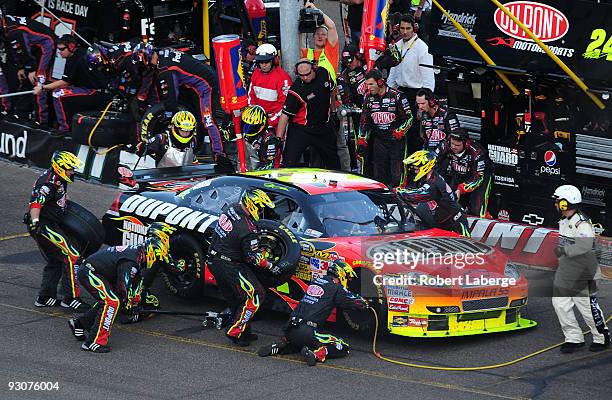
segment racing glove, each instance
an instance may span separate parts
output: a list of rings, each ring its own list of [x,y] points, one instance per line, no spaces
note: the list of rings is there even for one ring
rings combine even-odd
[[[41,232],[41,226],[39,222],[39,219],[30,219],[29,223],[28,224],[28,230],[33,234],[40,234]]]
[[[367,149],[368,145],[367,140],[363,137],[359,136],[357,143],[357,154],[362,157],[365,157],[367,153]]]

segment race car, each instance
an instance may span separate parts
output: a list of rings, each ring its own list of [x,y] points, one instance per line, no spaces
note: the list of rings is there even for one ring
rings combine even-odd
[[[288,228],[283,240],[299,239],[300,256],[296,271],[285,284],[271,287],[265,306],[289,312],[303,296],[313,276],[325,274],[330,263],[339,260],[349,263],[358,274],[348,288],[371,299],[380,321],[379,329],[398,335],[417,337],[446,337],[508,331],[534,327],[536,323],[521,316],[521,308],[527,304],[528,281],[500,252],[485,244],[439,229],[419,229],[411,208],[405,204],[384,184],[359,175],[319,169],[278,169],[226,175],[217,174],[212,170],[196,178],[176,180],[156,180],[154,171],[138,189],[121,192],[103,218],[107,244],[112,245],[142,243],[148,225],[154,221],[164,221],[179,229],[172,239],[171,250],[177,268],[163,272],[163,279],[168,289],[179,296],[190,297],[213,293],[214,277],[206,267],[207,246],[218,217],[227,205],[237,201],[246,187],[257,187],[267,192],[277,207],[265,210],[264,218],[282,223],[278,232]],[[356,331],[372,331],[374,319],[370,312],[339,310],[334,316]]]

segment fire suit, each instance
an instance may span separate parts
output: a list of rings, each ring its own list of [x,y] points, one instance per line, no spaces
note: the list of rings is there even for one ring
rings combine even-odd
[[[305,295],[293,311],[289,320],[283,329],[284,335],[281,340],[282,353],[289,353],[297,352],[305,346],[314,352],[318,362],[323,362],[328,358],[340,358],[349,354],[349,345],[345,340],[325,330],[322,326],[335,308],[358,310],[365,310],[368,306],[367,302],[357,294],[350,292],[338,283],[334,282],[333,277],[325,275],[313,279],[306,291]]]
[[[465,236],[470,236],[467,219],[457,202],[456,198],[453,191],[441,175],[434,171],[429,179],[425,179],[419,187],[409,187],[404,183],[395,189],[400,198],[408,203],[418,203],[417,210],[417,214],[424,219],[425,223],[433,223],[434,227],[451,230]]]
[[[265,73],[259,68],[255,68],[251,78],[251,82],[248,93],[248,100],[250,105],[258,105],[264,108],[268,116],[268,124],[274,128],[277,126],[287,94],[288,89],[292,85],[292,81],[288,74],[279,66],[273,66],[271,72]]]
[[[605,344],[610,342],[610,334],[605,322],[605,317],[599,305],[596,292],[595,276],[598,271],[598,262],[595,252],[595,233],[590,219],[580,211],[576,211],[570,218],[562,218],[559,222],[559,245],[562,250],[562,254],[559,258],[559,265],[554,276],[552,303],[558,318],[565,337],[565,342],[574,343],[584,343],[584,336],[574,314],[573,308],[575,305],[592,333],[593,343]]]
[[[186,165],[190,165],[196,160],[195,155],[195,151],[197,147],[197,142],[195,137],[189,142],[184,144],[174,140],[169,129],[161,133],[155,135],[147,140],[146,144],[138,143],[138,154],[142,155],[146,154],[152,157],[156,162],[156,168],[174,167]]]
[[[213,153],[218,154],[224,153],[222,138],[213,116],[220,112],[219,84],[214,70],[203,62],[196,59],[192,56],[172,49],[164,49],[159,52],[157,83],[161,101],[165,103],[167,111],[178,111],[178,102],[179,90],[181,86],[194,90],[198,97],[198,105],[201,122],[208,132],[210,138]]]
[[[251,265],[261,268],[273,268],[272,264],[268,261],[260,250],[256,227],[239,202],[229,206],[220,217],[214,231],[208,253],[208,267],[214,275],[221,292],[228,302],[233,315],[232,321],[225,335],[234,340],[239,339],[244,332],[249,330],[248,324],[257,312],[264,300],[265,290],[249,266]],[[280,271],[273,271],[273,273],[280,273]]]
[[[143,291],[150,286],[158,270],[164,263],[169,261],[166,252],[165,259],[159,253],[153,256],[154,264],[148,267],[148,251],[157,251],[150,248],[152,242],[149,238],[144,244],[136,245],[111,247],[101,250],[86,258],[78,269],[77,276],[80,283],[97,301],[94,305],[77,319],[79,325],[88,330],[87,346],[106,346],[109,338],[114,321],[120,310],[137,309],[141,302]]]
[[[59,225],[67,205],[67,183],[51,169],[47,169],[36,181],[32,191],[29,205],[29,209],[37,208],[41,209],[39,231],[28,231],[36,242],[43,256],[47,263],[43,270],[43,274],[39,297],[56,297],[58,284],[61,278],[66,303],[70,303],[70,300],[80,297],[80,292],[76,277],[76,268],[75,264],[79,256],[79,252],[74,247],[71,240],[62,230]],[[24,222],[29,223],[31,217],[28,211],[24,218]]]
[[[37,84],[43,84],[47,81],[50,66],[55,54],[55,35],[51,29],[43,24],[25,17],[17,17],[5,15],[6,25],[5,38],[10,44],[13,60],[16,64],[18,69],[25,69],[26,74],[35,72]],[[36,98],[36,113],[38,123],[45,127],[48,123],[48,104],[47,93],[41,92]],[[38,48],[40,52],[38,61],[32,52],[32,48]]]
[[[342,71],[338,78],[338,94],[342,102],[342,106],[351,110],[360,110],[363,104],[364,96],[367,92],[367,86],[365,82],[365,67],[359,67],[353,70],[347,68]],[[340,118],[346,118],[343,125],[348,132],[344,132],[347,136],[346,140],[349,150],[351,161],[351,167],[357,166],[356,152],[357,136],[359,121],[359,117],[356,111]],[[363,171],[368,171],[363,173],[370,173],[368,168],[362,168]]]
[[[446,139],[448,133],[460,127],[457,116],[452,112],[439,106],[438,108],[432,117],[429,113],[424,112],[421,114],[420,129],[420,135],[423,142],[423,150],[437,151],[436,150],[440,143]]]
[[[372,155],[373,178],[393,187],[398,186],[401,180],[402,169],[402,161],[405,157],[406,141],[406,132],[411,127],[413,119],[408,100],[403,94],[393,88],[387,88],[382,96],[368,94],[365,98],[363,103],[358,144],[362,149],[372,146],[371,157]]]
[[[463,152],[459,154],[454,154],[450,149],[449,141],[445,140],[441,142],[438,148],[439,155],[438,170],[449,184],[453,191],[459,191],[461,203],[465,198],[469,199],[469,213],[484,218],[488,216],[488,205],[489,197],[492,187],[492,181],[493,177],[492,168],[492,164],[487,153],[482,146],[478,143],[468,139],[465,144],[465,148]]]
[[[251,170],[258,169],[256,170],[279,168],[281,159],[282,147],[282,142],[276,137],[274,129],[269,126],[258,139],[254,143],[249,143],[254,153],[250,154]]]
[[[148,100],[150,104],[154,104],[158,102],[156,91],[152,87],[152,81],[154,77],[154,70],[146,68],[132,61],[132,54],[134,47],[139,43],[135,42],[123,42],[108,48],[107,53],[107,73],[111,75],[112,86],[116,88],[122,93],[129,95],[135,95],[140,103],[144,104]],[[141,111],[144,111],[145,106],[143,105]]]

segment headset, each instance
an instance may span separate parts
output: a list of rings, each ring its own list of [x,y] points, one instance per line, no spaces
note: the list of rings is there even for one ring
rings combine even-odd
[[[74,53],[75,52],[77,48],[77,44],[76,39],[72,36],[68,34],[66,34],[62,36],[58,42],[58,44],[64,44],[67,48],[70,53]]]
[[[416,95],[419,97],[423,95],[428,102],[428,106],[431,108],[438,106],[438,103],[433,92],[429,89],[427,88],[423,88],[418,91]]]
[[[312,70],[316,72],[317,67],[318,67],[317,63],[311,60],[307,59],[304,59],[297,62],[294,67],[294,74],[297,75],[298,75],[298,66],[303,64],[307,64],[311,66]]]
[[[569,202],[565,199],[559,199],[558,202],[559,210],[562,211],[567,211],[569,208]]]
[[[369,70],[366,75],[366,79],[371,79],[369,78],[375,79],[376,82],[378,87],[380,88],[384,87],[386,83],[382,76],[382,72],[376,68],[372,68],[374,69]]]

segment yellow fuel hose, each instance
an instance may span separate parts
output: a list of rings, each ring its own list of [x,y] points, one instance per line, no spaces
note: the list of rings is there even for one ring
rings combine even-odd
[[[105,108],[102,113],[98,120],[90,132],[89,136],[88,137],[88,146],[93,149],[94,149],[94,152],[98,155],[102,155],[106,154],[112,150],[114,149],[122,146],[121,144],[117,145],[115,145],[109,148],[102,152],[99,152],[96,150],[94,148],[91,141],[94,133],[98,127],[104,117],[113,103],[113,101],[110,101]]]

